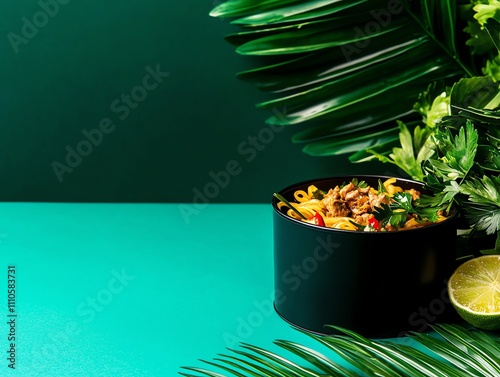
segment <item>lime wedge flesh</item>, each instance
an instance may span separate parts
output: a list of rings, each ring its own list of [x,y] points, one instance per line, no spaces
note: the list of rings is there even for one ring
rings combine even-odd
[[[486,255],[469,260],[458,267],[452,275],[448,283],[448,290],[451,302],[454,307],[462,318],[475,327],[486,330],[495,330],[500,329],[500,255]]]

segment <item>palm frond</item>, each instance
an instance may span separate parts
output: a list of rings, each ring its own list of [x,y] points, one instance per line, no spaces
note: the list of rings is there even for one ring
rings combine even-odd
[[[418,96],[431,82],[440,81],[450,84],[460,78],[480,74],[484,56],[477,56],[475,52],[492,53],[485,45],[480,49],[477,41],[472,44],[466,30],[486,30],[493,34],[499,25],[490,22],[488,26],[479,26],[470,1],[445,0],[441,1],[401,1],[399,8],[384,0],[324,0],[320,1],[294,0],[229,0],[217,6],[211,13],[212,16],[230,19],[243,30],[226,37],[239,54],[259,56],[262,64],[252,69],[237,73],[239,78],[275,95],[275,99],[257,104],[259,108],[266,110],[286,107],[288,111],[284,116],[270,116],[266,123],[285,125],[303,124],[308,126],[293,136],[292,142],[304,144],[303,152],[319,156],[351,153],[351,162],[363,161],[366,157],[359,149],[378,148],[380,154],[387,153],[392,138],[380,138],[381,133],[397,130],[396,120],[411,122],[420,118],[412,110]]]
[[[492,347],[489,343],[492,338],[487,337],[480,342],[479,351],[480,357],[476,358],[475,352],[468,352],[473,350],[473,342],[477,342],[469,332],[459,331],[461,329],[445,326],[435,329],[444,338],[440,339],[426,334],[420,334],[416,333],[415,336],[419,342],[436,354],[447,360],[453,365],[456,370],[462,371],[463,374],[468,375],[494,376],[499,375],[498,366],[498,362],[493,362],[491,356]],[[462,341],[470,342],[464,348],[461,344]],[[453,343],[454,347],[448,345]],[[454,334],[451,338],[449,334]],[[467,353],[466,357],[463,353]]]
[[[432,326],[434,331],[430,333],[411,333],[401,340],[371,340],[349,330],[336,327],[338,334],[326,336],[321,336],[304,332],[311,337],[324,349],[323,353],[295,342],[280,340],[273,342],[278,346],[299,359],[296,361],[265,349],[248,344],[241,344],[242,350],[231,350],[232,355],[222,355],[213,361],[204,362],[225,374],[196,367],[182,367],[182,369],[199,374],[188,374],[183,371],[178,373],[184,376],[195,377],[205,376],[216,377],[242,376],[263,377],[334,377],[338,376],[349,377],[374,376],[409,377],[462,377],[466,375],[476,377],[495,377],[500,375],[500,339],[493,334],[475,329],[470,329],[454,324],[442,324]],[[346,361],[346,365],[339,363],[339,357]],[[332,354],[325,354],[329,350]]]

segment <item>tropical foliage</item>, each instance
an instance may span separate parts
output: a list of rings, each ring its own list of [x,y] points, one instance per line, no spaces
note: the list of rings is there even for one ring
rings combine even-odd
[[[421,122],[420,114],[413,108],[419,94],[426,91],[430,83],[441,82],[450,86],[461,78],[488,75],[495,77],[499,75],[498,53],[499,1],[463,0],[421,1],[396,0],[229,0],[214,7],[211,16],[227,19],[243,30],[226,37],[239,54],[258,57],[259,67],[238,73],[238,78],[252,83],[262,90],[273,93],[276,99],[257,104],[260,108],[277,111],[266,121],[271,124],[303,125],[293,136],[293,142],[304,143],[304,152],[316,156],[350,154],[349,158],[355,162],[373,158],[366,147],[386,156],[399,142],[398,120],[405,122],[411,129]]]
[[[242,344],[240,349],[232,349],[230,353],[222,355],[212,361],[205,361],[210,369],[195,367],[184,367],[181,375],[191,377],[207,376],[214,377],[236,376],[241,377],[249,376],[258,377],[371,377],[379,376],[402,377],[496,377],[500,375],[500,341],[495,335],[483,331],[469,330],[458,325],[434,325],[435,333],[413,333],[407,336],[412,343],[405,344],[394,340],[370,340],[348,330],[340,329],[342,335],[320,336],[309,334],[320,345],[343,359],[346,363],[335,362],[328,355],[297,343],[279,339],[274,343],[295,357],[293,360],[250,344]]]
[[[426,187],[432,191],[434,195],[423,198],[420,204],[447,211],[455,202],[464,221],[464,228],[469,229],[468,237],[480,238],[497,236],[497,240],[482,252],[500,253],[499,231],[500,227],[500,130],[500,95],[499,84],[489,76],[460,79],[452,88],[441,88],[439,97],[429,94],[436,90],[436,85],[432,85],[415,106],[429,124],[415,127],[412,135],[405,123],[399,121],[400,135],[400,147],[394,147],[388,157],[368,149],[383,162],[393,163],[405,171],[412,178],[426,183]],[[448,104],[443,108],[442,103]]]
[[[229,0],[212,9],[212,16],[228,18],[245,30],[227,37],[240,54],[258,56],[266,60],[262,66],[240,73],[237,77],[255,83],[260,89],[273,92],[278,98],[257,105],[277,113],[266,121],[271,124],[304,125],[293,137],[293,141],[305,143],[304,151],[312,155],[322,156],[348,153],[350,161],[361,162],[376,159],[396,165],[410,177],[425,183],[437,195],[427,205],[444,209],[458,203],[469,237],[495,236],[500,229],[500,89],[497,81],[500,77],[500,2],[496,0],[400,1],[325,0],[321,1],[293,0]],[[500,251],[500,237],[495,245],[487,248]]]

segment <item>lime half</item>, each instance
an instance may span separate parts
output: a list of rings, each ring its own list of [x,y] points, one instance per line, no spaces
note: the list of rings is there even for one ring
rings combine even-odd
[[[493,330],[500,329],[500,255],[486,255],[469,260],[458,267],[452,275],[448,283],[448,290],[451,302],[454,307],[460,316],[470,324],[480,329],[487,330]]]

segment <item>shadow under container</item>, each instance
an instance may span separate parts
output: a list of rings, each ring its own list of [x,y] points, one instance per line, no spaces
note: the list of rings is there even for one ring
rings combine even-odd
[[[354,331],[364,336],[376,338],[401,336],[408,331],[426,331],[430,323],[447,321],[456,314],[450,304],[447,293],[446,284],[455,267],[456,255],[456,215],[452,214],[444,221],[419,228],[389,232],[372,232],[340,230],[313,225],[293,219],[286,214],[286,208],[279,210],[277,206],[278,200],[273,197],[275,309],[284,320],[302,330],[323,335],[339,333],[326,325],[337,326]],[[305,181],[288,187],[278,192],[288,200],[294,201],[293,195],[296,190],[305,190],[312,184],[324,191],[355,179],[366,181],[371,187],[378,187],[378,181],[390,178],[384,176],[358,175]],[[406,189],[415,188],[423,193],[423,186],[418,182],[398,178],[395,185]]]

